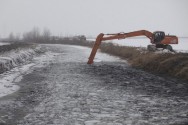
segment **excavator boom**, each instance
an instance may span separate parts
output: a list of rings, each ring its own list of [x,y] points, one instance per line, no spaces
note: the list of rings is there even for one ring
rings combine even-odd
[[[90,55],[89,59],[87,63],[90,64],[92,64],[97,51],[102,41],[117,39],[124,39],[130,37],[141,36],[145,36],[151,40],[149,41],[153,44],[158,44],[159,47],[166,47],[167,44],[177,44],[178,42],[178,38],[175,36],[165,36],[165,33],[160,31],[159,31],[152,33],[150,31],[144,30],[140,30],[138,31],[137,31],[126,33],[107,34],[100,33],[97,37],[94,45]]]

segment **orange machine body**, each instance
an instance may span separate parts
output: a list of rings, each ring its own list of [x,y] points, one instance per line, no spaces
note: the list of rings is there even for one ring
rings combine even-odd
[[[165,36],[165,37],[161,42],[161,44],[178,44],[178,38],[175,36]]]

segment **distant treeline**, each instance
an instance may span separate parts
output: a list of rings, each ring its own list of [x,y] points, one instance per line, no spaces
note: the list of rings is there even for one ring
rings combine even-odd
[[[37,43],[57,43],[55,44],[60,43],[67,44],[71,43],[69,44],[74,44],[74,42],[81,42],[79,41],[83,42],[86,41],[86,37],[83,35],[71,36],[67,37],[69,36],[53,36],[50,31],[50,30],[46,28],[46,29],[43,30],[43,32],[40,32],[39,28],[33,28],[31,31],[23,33],[22,37],[19,35],[15,35],[12,33],[10,33],[9,37],[8,37],[4,39],[0,39],[0,42],[7,42],[11,43],[18,42]]]

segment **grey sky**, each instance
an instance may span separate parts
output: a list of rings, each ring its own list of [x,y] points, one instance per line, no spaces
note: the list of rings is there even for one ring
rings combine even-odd
[[[96,36],[100,32],[108,33],[123,32],[128,32],[136,30],[144,29],[152,31],[161,30],[167,32],[165,33],[174,34],[180,36],[188,36],[188,0],[0,0],[0,36],[7,36],[11,32],[18,33],[22,33],[31,30],[34,26],[38,27],[42,30],[44,28],[49,28],[54,35],[78,35],[80,34]]]

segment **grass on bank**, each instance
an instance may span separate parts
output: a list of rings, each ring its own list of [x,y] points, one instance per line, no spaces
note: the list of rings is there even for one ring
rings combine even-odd
[[[188,80],[188,53],[159,53],[149,52],[146,50],[135,47],[120,46],[112,44],[113,43],[103,43],[100,48],[102,52],[108,53],[112,55],[118,56],[124,59],[127,59],[133,67],[135,67],[143,69],[147,71],[155,72],[157,73],[166,74],[180,78],[187,80]]]

